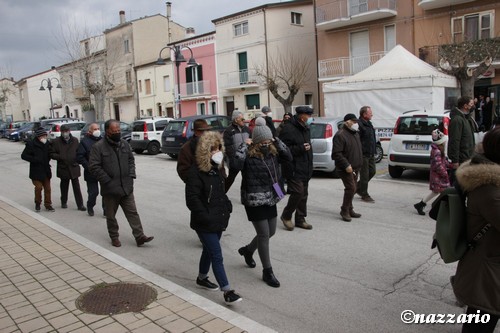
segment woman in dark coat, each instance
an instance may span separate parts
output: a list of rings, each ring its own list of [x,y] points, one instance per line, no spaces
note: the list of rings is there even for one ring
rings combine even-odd
[[[274,275],[270,259],[269,240],[276,232],[277,212],[276,204],[284,197],[283,188],[279,182],[281,178],[279,159],[291,161],[292,156],[287,146],[281,141],[273,136],[264,119],[259,117],[256,121],[256,125],[252,133],[252,141],[250,145],[242,144],[236,154],[236,158],[242,161],[243,168],[242,173],[241,200],[245,207],[248,218],[252,223],[256,231],[256,235],[249,244],[239,249],[240,255],[244,256],[246,264],[252,268],[257,265],[251,256],[257,249],[263,266],[263,279],[270,287],[279,287],[280,283]]]
[[[483,230],[481,238],[476,241],[474,248],[469,250],[459,262],[453,282],[453,290],[458,300],[468,306],[467,314],[477,315],[480,310],[478,318],[486,318],[489,314],[489,320],[487,324],[479,322],[464,324],[462,332],[493,332],[500,315],[500,128],[496,128],[485,135],[482,145],[484,153],[474,155],[471,160],[464,163],[459,167],[456,173],[457,181],[467,195],[467,237],[470,242]]]
[[[186,204],[191,212],[190,225],[196,232],[203,246],[199,267],[199,274],[197,280],[197,284],[210,290],[216,290],[221,289],[224,293],[224,299],[227,304],[241,301],[243,299],[231,289],[224,269],[222,251],[220,244],[221,233],[227,228],[232,206],[230,201],[225,193],[224,178],[221,169],[224,149],[222,137],[218,132],[206,132],[198,141],[195,154],[196,164],[191,167],[187,181],[185,190]],[[208,280],[208,273],[211,266],[219,287]]]
[[[42,189],[44,193],[44,205],[47,211],[55,212],[54,208],[52,207],[51,196],[51,189],[50,180],[52,175],[50,161],[48,144],[47,143],[47,134],[43,128],[38,128],[35,133],[35,137],[32,141],[28,141],[25,148],[22,153],[21,158],[26,161],[30,162],[30,166],[29,177],[35,187],[34,191],[35,193],[35,209],[38,213],[41,209]]]

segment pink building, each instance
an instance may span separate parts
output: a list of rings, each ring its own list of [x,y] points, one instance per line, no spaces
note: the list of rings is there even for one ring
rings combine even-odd
[[[177,68],[174,69],[175,75],[175,89],[177,109],[181,111],[177,114],[182,117],[197,115],[212,114],[218,114],[217,75],[215,53],[215,32],[210,32],[205,34],[192,37],[169,44],[169,46],[181,48],[181,52],[186,61],[181,63],[177,75]],[[198,64],[198,66],[189,66],[188,62],[192,56]],[[178,95],[180,85],[180,100]]]

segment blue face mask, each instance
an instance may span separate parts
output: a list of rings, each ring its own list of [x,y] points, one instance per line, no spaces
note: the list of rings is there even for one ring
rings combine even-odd
[[[313,118],[311,117],[307,119],[306,124],[308,126],[310,126],[312,123],[313,122]]]

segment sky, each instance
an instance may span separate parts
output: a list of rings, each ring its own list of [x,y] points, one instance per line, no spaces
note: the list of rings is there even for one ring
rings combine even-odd
[[[126,21],[157,14],[166,15],[166,1],[160,0],[18,0],[0,0],[0,77],[13,77],[16,81],[22,78],[48,70],[53,66],[59,66],[66,62],[61,36],[71,27],[75,27],[81,32],[87,31],[89,35],[98,35],[105,29],[115,26],[119,23],[119,10],[125,10]],[[265,4],[279,2],[284,0],[265,1],[261,0],[169,0],[172,4],[171,19],[175,22],[185,27],[195,27],[196,35],[215,30],[212,20],[237,12]]]

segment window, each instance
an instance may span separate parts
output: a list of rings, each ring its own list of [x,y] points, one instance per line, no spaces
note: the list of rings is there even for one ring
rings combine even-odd
[[[130,51],[129,40],[124,40],[124,53],[130,53]]]
[[[209,113],[213,115],[217,114],[217,105],[216,101],[210,101],[209,104]]]
[[[138,80],[138,87],[139,93],[142,93],[142,81],[140,80]]]
[[[241,23],[236,24],[233,26],[234,30],[234,35],[235,37],[243,35],[248,34],[248,22],[246,21]]]
[[[453,42],[458,43],[469,40],[474,40],[490,38],[492,37],[493,27],[492,12],[484,12],[453,18],[452,22]]]
[[[313,94],[311,93],[305,93],[304,98],[305,96],[305,105],[312,105],[313,103]]]
[[[132,84],[131,71],[126,71],[125,75],[126,81],[127,90],[130,90],[132,88]]]
[[[151,117],[152,115],[152,110],[153,109],[149,108],[147,110],[147,116]]]
[[[151,83],[150,79],[145,79],[145,93],[146,95],[150,95],[151,93]]]
[[[389,25],[384,27],[384,35],[385,40],[384,43],[385,51],[387,52],[389,51],[396,46],[395,26],[396,25]]]
[[[349,0],[350,8],[350,15],[356,15],[368,11],[368,0]]]
[[[291,12],[291,23],[297,25],[302,25],[302,19],[301,21],[302,15],[303,14],[295,12]]]
[[[168,92],[171,91],[171,85],[169,76],[164,76],[163,78],[164,88],[164,92]]]
[[[91,55],[90,54],[89,42],[87,41],[86,40],[84,44],[85,54],[87,56]]]
[[[260,109],[260,95],[258,94],[254,94],[250,95],[246,95],[245,97],[247,110],[258,109]]]
[[[70,75],[70,81],[71,89],[74,89],[74,79],[73,75]]]
[[[186,67],[186,84],[187,82],[186,89],[186,94],[188,95],[199,94],[203,94],[203,76],[202,65],[200,65],[196,66]]]
[[[163,131],[168,124],[170,122],[167,120],[162,120],[155,122],[155,125],[156,131]],[[148,109],[148,113],[149,111],[151,109]]]

